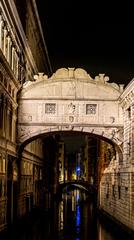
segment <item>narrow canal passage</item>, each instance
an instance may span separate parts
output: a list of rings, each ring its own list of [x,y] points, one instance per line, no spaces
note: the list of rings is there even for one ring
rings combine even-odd
[[[126,232],[119,231],[119,229],[113,225],[106,219],[105,221],[97,215],[96,206],[93,197],[86,195],[86,193],[78,189],[74,189],[69,191],[62,194],[62,199],[59,201],[55,200],[51,202],[51,207],[49,210],[43,209],[31,219],[31,221],[21,225],[6,237],[0,240],[7,240],[11,239],[18,240],[46,240],[50,239],[54,240],[56,239],[63,240],[61,239],[70,240],[128,240],[132,240],[133,238],[125,233]]]

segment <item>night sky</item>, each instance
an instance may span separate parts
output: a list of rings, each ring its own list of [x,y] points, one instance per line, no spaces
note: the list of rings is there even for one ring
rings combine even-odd
[[[96,10],[95,6],[88,6],[82,0],[81,4],[74,0],[62,1],[53,1],[47,0],[43,1],[37,0],[37,4],[47,46],[49,56],[53,72],[62,67],[79,67],[85,69],[93,78],[100,73],[104,73],[110,77],[110,82],[123,83],[126,85],[131,81],[134,76],[134,38],[133,36],[134,24],[126,23],[126,21],[117,21],[116,12],[111,13],[114,17],[114,21],[111,21],[111,16],[108,11],[103,11],[99,10],[99,6]]]

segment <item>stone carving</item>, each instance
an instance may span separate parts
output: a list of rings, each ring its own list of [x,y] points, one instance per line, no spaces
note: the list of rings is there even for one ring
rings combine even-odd
[[[38,75],[34,75],[34,79],[39,81],[42,80],[47,80],[48,78],[48,76],[43,73],[38,73]]]
[[[69,78],[74,78],[74,68],[68,68],[68,74]]]
[[[76,106],[71,102],[68,106],[68,110],[69,114],[74,114],[75,112]]]
[[[74,117],[73,116],[69,116],[69,121],[72,122],[74,121]]]
[[[96,112],[97,104],[86,104],[86,114],[96,114]]]
[[[115,128],[111,130],[110,129],[111,134],[111,138],[112,140],[116,140],[117,143],[118,141],[118,145],[120,145],[124,142],[122,142],[123,138],[123,130],[121,129]]]
[[[45,106],[45,113],[50,114],[54,114],[56,111],[56,104],[54,103],[46,103]]]
[[[61,79],[65,78],[68,78],[69,77],[69,73],[67,68],[61,68],[59,69],[52,75],[51,79],[56,79],[63,78]]]
[[[99,75],[95,77],[95,81],[99,82],[100,83],[104,83],[104,84],[108,82],[109,81],[109,77],[107,76],[104,75],[106,74],[99,74]]]
[[[59,69],[54,73],[50,79],[65,79],[69,78],[80,79],[87,79],[94,80],[91,77],[84,69],[80,68],[67,68],[69,69],[65,68],[61,68]]]
[[[90,78],[90,80],[93,80],[89,74],[87,74],[87,73],[84,69],[80,68],[77,68],[74,72],[75,76],[74,74],[75,78],[79,78],[86,79]]]
[[[30,130],[28,131],[29,130],[25,127],[20,127],[19,136],[19,138],[22,138],[26,136],[30,136]]]
[[[127,95],[126,99],[129,105],[132,103],[133,103],[134,99],[134,92],[132,91]]]
[[[115,122],[115,117],[111,116],[110,118],[110,122],[113,123]]]
[[[38,73],[38,75],[34,75],[34,77],[33,78],[38,81],[44,80],[48,79],[48,76],[46,75],[43,74],[45,73]],[[36,83],[36,81],[27,81],[23,84],[23,88],[26,88]]]

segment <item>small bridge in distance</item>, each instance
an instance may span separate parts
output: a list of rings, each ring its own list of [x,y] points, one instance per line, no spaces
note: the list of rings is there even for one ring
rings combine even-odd
[[[91,194],[95,193],[96,192],[96,188],[95,185],[91,184],[87,181],[83,180],[66,180],[68,181],[60,182],[59,186],[60,184],[59,191],[62,192],[63,192],[63,190],[68,188],[70,187],[74,188],[73,187],[81,189],[86,191]]]

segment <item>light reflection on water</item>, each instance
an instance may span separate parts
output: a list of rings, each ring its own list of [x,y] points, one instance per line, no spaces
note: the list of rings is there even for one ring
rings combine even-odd
[[[44,212],[43,211],[39,212],[35,217],[34,222],[32,219],[32,224],[26,225],[28,224],[22,225],[21,224],[20,228],[16,229],[13,235],[10,234],[4,238],[0,238],[0,240],[8,240],[12,239],[17,240],[130,240],[134,240],[130,235],[128,238],[124,232],[120,232],[118,228],[115,229],[115,225],[114,227],[113,224],[108,224],[107,220],[105,221],[100,220],[97,216],[96,205],[94,200],[90,196],[88,197],[85,192],[77,189],[62,194],[62,198],[61,201],[57,201],[53,200],[51,203],[51,208]]]
[[[82,217],[81,215],[83,211],[82,206],[83,203],[81,203],[87,199],[85,192],[83,192],[78,189],[74,189],[74,190],[62,194],[62,199],[60,203],[59,204],[59,239],[70,239],[80,240],[85,238],[82,238],[82,232],[84,229],[82,231]]]
[[[118,239],[125,240],[132,240],[132,238],[127,236],[127,237],[122,233],[121,233],[114,231],[114,226],[112,225],[109,227],[105,226],[108,224],[102,224],[97,216],[95,203],[91,197],[86,195],[86,193],[78,189],[76,189],[63,194],[62,195],[62,199],[60,203],[59,204],[59,237],[58,239],[75,240],[88,240],[86,239],[95,240],[120,240]]]

